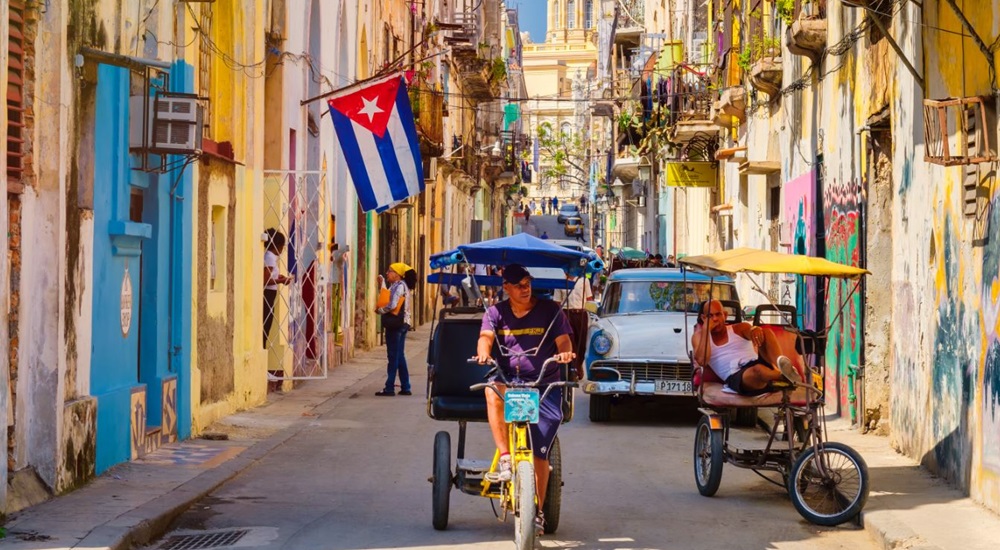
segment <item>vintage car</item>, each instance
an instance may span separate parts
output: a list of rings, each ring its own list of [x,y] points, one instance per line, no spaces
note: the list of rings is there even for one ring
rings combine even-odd
[[[566,218],[564,229],[565,236],[570,236],[583,235],[584,233],[583,221],[581,217],[577,216],[571,216]]]
[[[739,301],[732,279],[720,277],[714,279],[690,272],[686,274],[676,268],[636,268],[616,270],[608,277],[600,305],[590,324],[585,362],[587,374],[582,388],[590,397],[589,415],[592,422],[609,421],[613,401],[638,396],[693,396],[691,362],[688,355],[689,341],[696,322],[699,305],[710,297],[721,300]]]

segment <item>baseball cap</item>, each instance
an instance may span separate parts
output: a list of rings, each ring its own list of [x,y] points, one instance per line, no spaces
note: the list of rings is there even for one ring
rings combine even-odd
[[[526,277],[533,278],[526,268],[522,264],[513,263],[506,266],[503,270],[502,278],[506,283],[513,284],[517,284]]]

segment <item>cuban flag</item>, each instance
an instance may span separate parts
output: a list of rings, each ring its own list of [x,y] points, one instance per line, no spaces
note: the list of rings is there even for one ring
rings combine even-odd
[[[343,155],[355,187],[363,211],[384,211],[409,197],[419,194],[424,190],[423,169],[415,123],[403,77],[395,76],[359,88],[353,88],[328,100],[331,116]]]

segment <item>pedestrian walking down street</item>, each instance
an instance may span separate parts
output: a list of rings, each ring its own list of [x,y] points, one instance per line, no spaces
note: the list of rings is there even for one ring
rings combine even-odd
[[[558,206],[559,202],[557,197],[552,197],[551,203],[551,207],[554,214],[558,211]]]
[[[383,389],[374,395],[379,396],[395,396],[395,382],[398,374],[400,385],[399,395],[412,395],[407,363],[405,355],[405,345],[406,335],[412,325],[412,291],[416,286],[418,278],[416,271],[406,264],[399,262],[390,265],[385,277],[378,275],[378,283],[381,291],[376,312],[382,315],[382,325],[385,331],[385,337],[387,357],[387,378]],[[386,290],[386,281],[390,286]]]
[[[543,215],[548,215],[549,213],[549,203],[548,198],[544,197],[541,199],[541,203]]]
[[[535,213],[536,211],[536,204],[534,200],[532,199],[529,203],[529,208],[531,213]]]

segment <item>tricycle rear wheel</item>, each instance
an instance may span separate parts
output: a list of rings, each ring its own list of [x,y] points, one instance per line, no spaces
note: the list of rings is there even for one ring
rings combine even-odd
[[[451,482],[450,453],[450,434],[446,431],[440,431],[435,435],[434,448],[432,487],[433,500],[432,505],[432,519],[433,527],[437,530],[446,530],[448,523]]]
[[[721,482],[722,470],[724,462],[722,434],[722,430],[712,430],[709,416],[703,416],[697,425],[694,452],[694,470],[696,483],[700,494],[709,497],[714,495],[717,491]]]
[[[550,472],[547,485],[546,496],[543,508],[543,512],[545,517],[545,534],[554,534],[558,528],[561,508],[561,494],[562,482],[561,451],[558,436],[554,440],[549,455]]]
[[[869,483],[867,466],[864,460],[853,448],[838,442],[827,442],[806,448],[798,457],[789,473],[787,486],[791,500],[797,511],[807,520],[817,525],[834,526],[851,520],[861,512],[869,493]]]

